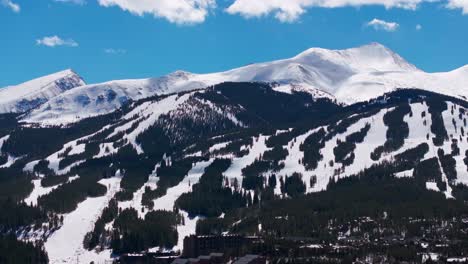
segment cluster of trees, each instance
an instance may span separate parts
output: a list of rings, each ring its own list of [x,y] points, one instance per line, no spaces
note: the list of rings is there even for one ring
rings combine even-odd
[[[28,161],[38,160],[42,159],[46,156],[50,155],[62,148],[64,144],[78,138],[94,133],[104,126],[112,122],[117,117],[122,114],[118,111],[114,113],[86,119],[72,125],[64,127],[33,127],[17,126],[11,131],[9,139],[3,145],[2,150],[16,157],[26,156]]]
[[[69,177],[66,175],[62,175],[58,176],[54,174],[52,174],[46,176],[41,179],[41,186],[44,187],[50,187],[59,185],[64,183],[68,181]]]
[[[199,138],[197,142],[182,151],[182,152],[187,153],[194,153],[199,152],[204,153],[208,153],[211,147],[217,144],[225,143],[227,145],[224,147],[216,150],[212,150],[212,154],[228,154],[238,152],[240,149],[240,147],[234,149],[237,151],[228,152],[226,148],[231,143],[235,141],[242,140],[248,145],[252,145],[252,137],[258,136],[261,131],[254,129],[245,129],[241,130],[238,130],[225,134],[209,138]]]
[[[302,161],[307,170],[313,170],[317,168],[318,164],[323,158],[323,157],[320,151],[325,147],[325,143],[337,135],[345,133],[349,127],[364,118],[374,115],[377,110],[372,110],[365,111],[361,113],[355,114],[342,119],[335,120],[336,122],[329,125],[326,130],[323,128],[311,134],[300,146],[300,150],[304,152],[304,157]],[[351,159],[344,160],[345,154],[347,153],[351,153],[354,148],[352,142],[356,142],[357,143],[363,140],[367,133],[370,127],[366,126],[360,131],[349,136],[345,142],[338,142],[338,146],[335,155],[338,155],[339,161],[340,159],[345,165],[353,162],[354,158],[351,154]],[[340,114],[338,117],[342,117]]]
[[[33,176],[22,170],[21,166],[16,166],[16,165],[9,168],[0,168],[0,200],[10,199],[17,202],[21,201],[27,197],[32,191],[34,187],[31,181]]]
[[[17,128],[18,123],[17,118],[18,114],[10,113],[6,114],[0,114],[0,138],[1,138],[9,134],[16,128]]]
[[[99,149],[99,144],[96,142],[87,142],[85,146],[85,149],[83,153],[72,155],[67,155],[63,157],[64,158],[60,160],[59,165],[59,169],[62,170],[76,162],[92,158],[99,153],[100,147]]]
[[[4,164],[8,162],[8,155],[3,153],[0,153],[0,164]]]
[[[276,172],[282,169],[285,165],[280,161],[285,159],[288,154],[288,150],[280,146],[275,146],[274,148],[264,153],[257,159],[251,164],[242,169],[242,175],[244,176],[242,184],[242,188],[249,190],[260,190],[264,188],[265,180],[265,173],[270,172]]]
[[[465,153],[464,163],[468,166],[468,149]]]
[[[157,184],[157,188],[153,191],[151,188],[147,187],[142,197],[142,204],[148,208],[152,209],[154,205],[153,199],[154,200],[165,195],[168,188],[175,186],[181,182],[190,170],[192,167],[192,163],[197,160],[192,158],[188,158],[182,160],[173,162],[169,165],[166,164],[166,160],[162,161],[160,166],[157,170],[157,175],[159,179]]]
[[[355,158],[354,149],[356,148],[356,144],[363,142],[365,137],[370,129],[370,125],[368,122],[362,129],[358,131],[347,136],[346,137],[345,141],[338,141],[336,146],[333,151],[335,156],[335,162],[339,162],[343,164],[343,166],[348,166],[352,164]]]
[[[118,153],[111,158],[114,160],[113,165],[121,170],[123,177],[120,184],[122,190],[117,193],[117,199],[120,201],[125,201],[133,199],[133,193],[142,187],[148,180],[149,176],[155,168],[155,164],[161,161],[164,153],[160,153],[156,157],[149,153],[144,155],[139,155],[131,144],[124,147],[120,148]]]
[[[264,160],[280,162],[279,161],[286,159],[286,158],[289,153],[287,149],[282,147],[283,146],[275,146],[270,150],[265,151],[262,157]]]
[[[428,191],[426,187],[413,178],[395,178],[389,168],[393,164],[381,164],[370,168],[355,176],[331,181],[326,191],[297,196],[293,199],[275,199],[263,202],[261,207],[245,208],[241,214],[235,214],[231,221],[235,222],[241,219],[243,223],[247,225],[240,229],[238,224],[236,231],[240,232],[252,230],[252,225],[258,225],[260,220],[263,232],[280,236],[296,236],[303,237],[308,236],[326,238],[328,233],[327,228],[331,221],[338,223],[346,223],[365,216],[374,219],[388,219],[390,224],[394,225],[395,230],[404,230],[409,228],[411,218],[434,219],[449,219],[466,215],[468,211],[463,200],[447,200],[443,193]],[[202,230],[210,230],[209,225],[205,222]],[[213,228],[217,229],[220,223],[218,221]],[[230,219],[225,217],[224,222]]]
[[[452,156],[459,156],[460,154],[460,148],[458,146],[458,140],[456,139],[452,139],[451,150],[452,150],[451,152]]]
[[[300,146],[300,150],[304,152],[303,164],[307,170],[313,170],[317,168],[318,164],[323,158],[323,157],[320,151],[325,145],[324,139],[327,133],[322,127],[321,129],[315,132],[308,137]]]
[[[46,176],[53,175],[55,175],[55,172],[49,168],[49,161],[44,159],[42,160],[40,160],[33,168],[36,173],[42,174]]]
[[[415,180],[419,182],[421,186],[425,186],[427,182],[436,182],[437,186],[440,191],[444,192],[447,188],[447,184],[443,181],[442,176],[442,172],[440,168],[438,158],[434,157],[429,159],[422,161],[416,165],[413,172],[413,176]]]
[[[437,98],[429,98],[425,101],[428,106],[428,110],[431,115],[432,122],[431,127],[431,131],[435,136],[433,139],[433,143],[437,146],[442,146],[444,141],[448,139],[448,134],[446,130],[442,113],[443,112],[448,109],[446,102]]]
[[[46,195],[38,198],[38,205],[48,211],[52,211],[58,213],[68,213],[74,211],[80,203],[89,197],[99,197],[104,195],[107,191],[107,187],[97,182],[99,180],[94,177],[84,176],[70,182],[63,184]]]
[[[263,189],[264,181],[263,173],[267,172],[271,169],[271,165],[269,161],[261,160],[256,159],[252,164],[251,164],[242,169],[242,174],[244,177],[242,182],[242,186],[244,189],[251,190],[256,190]]]
[[[288,130],[272,135],[267,139],[265,143],[266,143],[267,147],[271,148],[278,147],[286,146],[286,145],[297,137],[303,134],[307,131],[307,129],[303,129],[296,128],[289,130]]]
[[[272,85],[268,84],[254,83],[224,83],[215,86],[207,92],[200,94],[203,98],[222,104],[228,102],[233,105],[240,105],[246,110],[241,119],[246,120],[257,125],[257,126],[266,124],[287,126],[286,125],[309,123],[307,124],[316,124],[341,110],[341,106],[330,100],[321,98],[313,98],[309,93],[297,92],[290,94],[278,92],[272,89]],[[269,103],[265,104],[259,103],[259,99]]]
[[[93,230],[86,235],[83,242],[85,248],[89,250],[96,248],[96,246],[101,245],[101,248],[106,245],[109,235],[106,236],[105,226],[116,218],[119,212],[118,203],[116,199],[111,199],[107,207],[103,211],[101,215],[95,223]]]
[[[45,264],[49,262],[48,256],[44,249],[43,244],[35,244],[27,242],[18,241],[12,233],[8,235],[0,235],[0,263],[5,264],[16,264],[20,263],[39,264]]]
[[[297,197],[304,194],[306,190],[306,186],[302,178],[302,174],[298,173],[294,173],[290,176],[287,176],[283,183],[283,178],[280,179],[281,189],[282,194],[286,194],[290,197]]]
[[[188,212],[190,216],[202,215],[209,217],[219,217],[222,213],[235,208],[246,207],[249,194],[243,193],[224,186],[224,181],[223,172],[227,170],[231,164],[231,160],[225,159],[217,159],[206,168],[204,173],[201,177],[199,183],[193,185],[192,192],[182,194],[175,203],[177,207]]]
[[[237,157],[241,157],[246,155],[250,152],[249,151],[247,147],[253,145],[253,138],[249,136],[250,137],[246,137],[234,140],[230,142],[224,147],[220,149],[213,152],[213,154],[221,155],[226,154],[233,154]]]
[[[383,145],[376,148],[371,154],[371,158],[376,161],[380,159],[382,153],[387,153],[398,150],[400,148],[404,145],[404,141],[409,135],[409,128],[408,124],[404,121],[404,117],[409,114],[410,115],[412,114],[410,105],[406,102],[399,105],[392,110],[386,113],[383,118],[384,124],[387,126],[386,141]]]
[[[177,225],[182,224],[183,218],[177,213],[165,211],[156,211],[148,212],[143,219],[139,218],[138,213],[135,209],[132,208],[126,209],[119,213],[113,224],[114,228],[111,239],[111,247],[115,254],[122,254],[127,253],[140,252],[146,249],[155,247],[170,248],[177,244],[178,236],[177,229]]]
[[[231,115],[235,118],[238,118],[244,124],[250,126],[250,123],[244,123],[249,121],[240,116],[245,111],[239,106],[226,101],[217,100],[213,98],[207,99],[209,96],[203,93],[196,93],[188,98],[189,99],[176,109],[160,116],[157,122],[166,132],[171,142],[177,145],[188,145],[196,142],[201,138],[209,138],[221,134],[235,131],[242,127],[240,124],[227,117],[227,115]],[[212,97],[219,97],[219,94],[213,94]]]
[[[38,225],[42,222],[47,220],[47,215],[45,211],[38,207],[26,205],[24,202],[19,202],[9,199],[0,199],[0,234],[4,232],[8,232],[12,230],[16,230],[21,227],[34,225]]]
[[[446,175],[448,180],[451,182],[455,181],[457,178],[456,161],[452,154],[445,154],[442,148],[438,150],[438,155],[442,169],[445,174]]]
[[[394,168],[391,172],[396,172],[409,170],[414,168],[424,157],[429,150],[429,145],[426,143],[421,143],[421,144],[415,147],[416,148],[409,149],[401,153],[396,155],[394,159]]]

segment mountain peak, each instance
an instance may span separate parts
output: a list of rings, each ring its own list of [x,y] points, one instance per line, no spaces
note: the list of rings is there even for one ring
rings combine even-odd
[[[169,76],[176,78],[181,78],[186,79],[194,74],[191,74],[193,73],[186,71],[182,70],[178,70],[174,72],[173,72],[168,75]]]
[[[0,113],[13,112],[25,112],[42,104],[49,100],[49,99],[69,90],[79,86],[86,85],[83,79],[71,69],[66,69],[61,71],[44,76],[16,85],[6,87],[0,90]]]
[[[356,73],[364,71],[419,71],[415,66],[411,64],[387,47],[377,42],[373,42],[368,44],[352,48],[340,50],[332,50],[320,48],[311,48],[297,55],[294,59],[297,59],[308,62],[319,63],[327,62],[342,67],[347,68]]]
[[[79,75],[76,71],[71,68],[67,68],[67,69],[57,72],[56,74],[67,75],[76,75],[80,76]]]
[[[393,51],[384,45],[378,42],[370,42],[370,43],[363,45],[351,48],[343,49],[328,49],[317,47],[312,47],[304,51],[297,55],[297,57],[301,56],[305,56],[311,53],[317,53],[336,52],[342,52],[352,50],[359,50],[363,51],[368,50],[373,50],[378,51],[378,50],[387,52],[391,53],[395,53]]]
[[[370,42],[370,43],[360,46],[363,47],[372,48],[376,48],[390,50],[389,48],[382,44],[378,42]]]

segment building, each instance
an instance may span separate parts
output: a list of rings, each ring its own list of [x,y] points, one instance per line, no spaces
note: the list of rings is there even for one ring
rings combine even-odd
[[[200,256],[196,258],[191,258],[187,259],[181,258],[176,259],[170,264],[221,264],[226,263],[223,253],[211,253],[210,255],[206,255]]]
[[[242,257],[237,260],[232,263],[234,264],[264,264],[266,263],[266,259],[264,257],[257,255],[247,255],[243,257]]]
[[[203,255],[208,255],[213,252],[222,252],[226,254],[224,255],[238,256],[242,254],[244,249],[248,248],[255,244],[259,244],[260,238],[256,237],[245,237],[237,235],[215,236],[200,236],[192,235],[184,239],[184,247],[183,256],[186,258],[191,258],[197,257]]]

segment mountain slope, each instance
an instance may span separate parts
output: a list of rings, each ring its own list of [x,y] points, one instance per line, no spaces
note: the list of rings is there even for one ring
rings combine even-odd
[[[69,123],[89,117],[109,113],[119,108],[130,100],[137,100],[152,96],[201,89],[224,82],[262,82],[275,83],[275,90],[290,93],[294,91],[301,91],[309,93],[315,98],[327,98],[348,104],[369,100],[400,88],[418,88],[462,98],[468,98],[466,67],[448,73],[427,73],[420,70],[389,49],[378,43],[372,43],[361,47],[342,50],[330,50],[315,48],[310,49],[292,58],[270,62],[254,64],[224,72],[207,74],[196,74],[180,71],[158,78],[134,80],[121,80],[79,87],[58,96],[46,104],[35,110],[23,120],[27,122],[52,124],[61,123]]]
[[[152,250],[180,250],[185,237],[203,228],[231,233],[248,226],[247,234],[262,234],[255,216],[243,225],[217,225],[217,221],[243,220],[236,218],[236,211],[245,209],[255,214],[258,201],[271,199],[280,205],[285,197],[293,203],[316,193],[327,196],[327,190],[337,182],[346,179],[357,179],[364,173],[368,181],[382,174],[390,177],[386,183],[392,186],[391,193],[398,190],[398,184],[409,183],[426,197],[433,197],[442,206],[454,203],[463,207],[463,193],[468,183],[468,150],[466,124],[468,116],[468,103],[464,100],[417,89],[398,90],[367,102],[344,106],[327,99],[314,99],[306,92],[286,93],[276,91],[277,86],[257,83],[223,83],[209,88],[146,98],[126,105],[116,112],[84,120],[62,127],[43,127],[17,124],[2,137],[0,168],[0,202],[6,196],[33,204],[28,210],[42,210],[34,219],[15,227],[21,239],[46,241],[45,246],[53,264],[76,260],[84,262],[109,260],[114,255]],[[146,236],[148,232],[160,239],[148,240]],[[54,219],[55,215],[63,216],[63,223]],[[130,242],[138,236],[140,243]],[[415,198],[413,205],[421,202]],[[405,201],[412,200],[405,194]],[[119,235],[124,232],[132,236]]]
[[[30,110],[46,102],[50,99],[66,91],[85,84],[83,79],[71,70],[66,70],[42,77],[14,86],[10,86],[0,89],[0,113],[22,113]]]
[[[468,216],[468,102],[462,97],[467,67],[450,72],[431,74],[419,70],[381,45],[372,45],[341,51],[311,49],[292,59],[253,65],[222,73],[201,75],[179,72],[157,79],[115,81],[102,84],[80,86],[59,94],[21,116],[19,123],[16,114],[0,114],[0,235],[14,231],[19,240],[41,242],[49,254],[51,263],[78,262],[105,262],[127,253],[179,251],[183,249],[183,239],[192,234],[236,234],[262,236],[281,239],[287,236],[308,236],[331,248],[363,230],[363,240],[385,248],[387,241],[446,241],[455,243],[453,247],[468,248],[456,241],[466,241],[463,232],[458,232]],[[335,99],[351,97],[359,103],[343,104]],[[54,77],[32,83],[48,83],[59,84]],[[410,83],[425,86],[425,89],[411,89]],[[364,223],[374,225],[369,229],[355,226]],[[432,225],[433,229],[423,229],[424,225]],[[34,125],[36,121],[50,126]]]

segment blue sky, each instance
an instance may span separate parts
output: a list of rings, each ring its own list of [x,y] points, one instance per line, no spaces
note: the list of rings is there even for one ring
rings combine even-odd
[[[251,63],[291,57],[310,47],[320,47],[332,49],[348,48],[378,41],[387,46],[420,68],[429,72],[450,70],[468,64],[468,13],[468,0],[448,0],[429,3],[421,0],[246,0],[35,0],[0,0],[0,87],[18,83],[67,68],[75,69],[89,84],[115,79],[140,78],[163,75],[180,69],[198,73],[221,71]],[[365,1],[374,5],[364,5]]]

